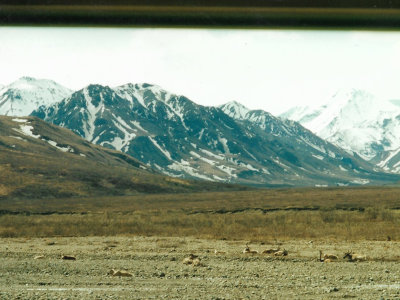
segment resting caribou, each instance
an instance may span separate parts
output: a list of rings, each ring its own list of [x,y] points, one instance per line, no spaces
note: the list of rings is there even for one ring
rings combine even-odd
[[[281,250],[274,253],[274,256],[286,256],[288,255],[288,251],[284,249],[285,250]]]
[[[348,258],[350,262],[351,261],[353,262],[358,261],[366,261],[367,259],[366,255],[358,254],[354,253],[351,251],[347,252],[346,252],[343,258],[345,259]]]
[[[183,259],[182,263],[187,265],[198,266],[203,266],[200,259],[197,255],[191,254],[189,256]]]
[[[270,254],[272,255],[277,252],[280,251],[280,248],[274,249],[270,248],[272,249],[267,249],[262,251],[262,254]]]
[[[321,250],[319,251],[320,255],[320,259],[318,259],[322,262],[330,262],[336,260],[338,260],[338,256],[333,254],[326,254],[322,255],[322,251]]]
[[[108,273],[108,275],[114,276],[125,277],[131,277],[134,276],[130,273],[124,270],[119,270],[111,269]]]
[[[246,246],[244,250],[243,251],[244,254],[258,254],[258,251],[256,250],[251,250],[249,246],[248,245],[247,243]]]

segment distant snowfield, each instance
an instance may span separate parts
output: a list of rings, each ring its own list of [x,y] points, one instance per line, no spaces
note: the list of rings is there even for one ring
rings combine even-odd
[[[392,101],[379,99],[366,91],[360,90],[352,89],[350,90],[340,90],[326,103],[318,107],[295,107],[280,116],[299,122],[304,126],[322,138],[345,150],[351,154],[355,152],[361,157],[366,160],[371,160],[383,153],[383,159],[376,165],[388,171],[395,171],[393,159],[400,151],[400,107]]]

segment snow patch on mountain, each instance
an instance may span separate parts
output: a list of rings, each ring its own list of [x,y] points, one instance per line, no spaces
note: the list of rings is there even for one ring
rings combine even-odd
[[[209,156],[215,158],[219,160],[223,160],[226,158],[222,155],[219,155],[215,154],[210,151],[203,149],[199,148],[201,149],[198,150]]]
[[[279,159],[279,157],[274,158],[272,160],[277,164],[283,167],[286,172],[289,168],[290,169],[286,164],[282,163]]]
[[[242,165],[248,169],[249,170],[258,172],[257,171],[259,170],[255,168],[250,164],[244,164]]]
[[[308,140],[302,136],[299,138],[305,143],[319,152],[326,154],[326,149],[323,148],[319,146],[314,144],[315,143],[312,143]]]
[[[112,142],[111,141],[111,145],[117,150],[121,150],[120,151],[130,143],[136,136],[136,134],[132,132],[131,133],[132,129],[123,119],[112,114],[114,118],[112,121],[115,126],[116,127],[122,132],[123,136],[123,137],[116,136]]]
[[[319,155],[312,154],[312,156],[320,160],[323,160],[325,158],[323,156]]]
[[[198,173],[196,169],[194,167],[190,166],[190,163],[184,160],[179,161],[181,162],[174,161],[172,164],[168,165],[168,168],[172,170],[180,172],[184,172],[188,174],[193,177],[200,179],[211,181],[215,181],[213,179],[205,175]],[[177,176],[173,174],[172,174],[172,176]]]
[[[193,151],[188,152],[195,157],[198,158],[202,157],[197,153]]]
[[[143,128],[139,122],[135,121],[130,121],[132,124],[140,130],[144,132],[144,133],[148,133],[148,131]]]
[[[12,129],[26,136],[41,140],[46,142],[52,146],[63,152],[67,152],[74,153],[75,151],[73,148],[68,145],[62,146],[58,145],[58,143],[54,141],[44,138],[39,135],[33,133],[34,128],[29,121],[25,119],[15,118],[16,119],[11,119],[15,122],[20,123],[20,124],[19,128],[14,128]],[[12,136],[12,137],[23,141],[27,141],[20,137],[16,137]]]
[[[14,130],[27,136],[30,137],[37,139],[41,136],[33,134],[33,126],[29,125],[21,124],[19,129],[15,128],[13,128]]]
[[[267,170],[269,169],[263,168],[260,170],[265,174],[266,174],[270,175],[271,173]]]
[[[156,147],[170,160],[172,160],[171,155],[168,151],[164,149],[158,144],[156,140],[149,136],[150,137],[148,137],[155,147]]]
[[[92,98],[89,94],[89,92],[88,88],[84,88],[83,91],[84,98],[86,102],[87,111],[86,109],[87,117],[87,121],[85,124],[85,139],[92,142],[94,137],[95,126],[94,123],[96,119],[96,114],[101,110],[101,106],[100,105],[96,107],[92,102]]]
[[[15,118],[13,119],[12,120],[12,121],[20,123],[25,123],[29,120],[25,119]]]
[[[367,179],[363,179],[360,178],[350,181],[351,183],[361,185],[365,185],[369,183],[370,181]]]
[[[73,148],[71,148],[68,144],[66,147],[62,147],[58,146],[57,142],[51,140],[47,140],[48,143],[59,150],[63,152],[68,152],[73,153],[75,152]]]
[[[220,137],[218,139],[219,141],[222,145],[225,153],[229,155],[230,153],[231,155],[230,150],[228,146],[228,140],[226,138]]]
[[[204,157],[199,157],[199,159],[213,166],[215,166],[217,162],[206,158]]]
[[[400,153],[400,148],[398,149],[393,151],[389,151],[389,155],[383,160],[381,162],[377,163],[377,167],[378,166],[382,168],[387,168],[387,163],[395,156]],[[395,167],[399,164],[397,163],[393,166]],[[399,162],[400,164],[400,161]]]
[[[235,171],[237,171],[235,168],[224,165],[218,165],[217,168],[220,169],[220,170],[228,175],[229,175],[229,177],[237,178],[237,174],[234,174]]]
[[[200,130],[202,131],[200,131],[198,139],[201,140],[203,136],[204,132],[204,128],[202,129]]]

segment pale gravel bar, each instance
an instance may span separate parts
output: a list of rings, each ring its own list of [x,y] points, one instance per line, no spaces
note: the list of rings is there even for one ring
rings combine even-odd
[[[399,243],[395,241],[334,242],[330,241],[288,241],[256,243],[249,243],[252,249],[263,250],[275,245],[289,250],[289,256],[282,258],[277,258],[260,254],[251,256],[241,253],[247,241],[229,241],[186,238],[144,237],[86,237],[88,238],[0,239],[0,299],[241,299],[400,299]],[[349,248],[370,255],[370,260],[366,262],[352,263],[341,259],[337,262],[326,264],[318,261],[318,249],[338,254],[341,258]],[[182,259],[191,253],[198,254],[204,266],[194,267],[182,264]],[[124,269],[132,273],[132,277],[113,277],[106,274],[111,268]],[[64,254],[76,256],[77,261],[64,261],[59,258]],[[215,255],[214,249],[225,251],[227,254]],[[44,259],[33,259],[37,255],[45,255]]]

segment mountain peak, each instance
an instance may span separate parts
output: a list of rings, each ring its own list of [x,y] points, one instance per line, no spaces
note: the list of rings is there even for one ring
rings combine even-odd
[[[69,94],[73,91],[61,85],[50,79],[40,79],[28,76],[23,76],[18,79],[7,86],[3,86],[5,87],[14,89],[25,90],[30,90],[34,89],[36,90],[40,89],[44,90],[53,89],[60,89],[67,90]]]
[[[230,105],[239,107],[248,109],[244,106],[244,105],[239,102],[235,100],[231,101],[225,104],[226,105]]]
[[[17,80],[22,81],[33,81],[37,80],[36,78],[28,76],[25,76],[21,77]]]
[[[72,91],[67,88],[62,86],[51,80],[45,79],[38,79],[28,76],[24,76],[8,85],[1,88],[0,95],[0,101],[1,105],[0,110],[0,115],[24,116],[29,114],[36,108],[42,105],[46,105],[54,103],[72,94]]]
[[[137,89],[144,89],[154,87],[156,87],[160,89],[162,88],[158,86],[153,84],[147,83],[131,83],[131,82],[115,87],[120,89],[124,88]]]
[[[352,88],[350,89],[339,89],[331,98],[326,105],[329,106],[343,107],[347,105],[352,104],[361,103],[365,105],[365,101],[367,100],[370,102],[376,100],[375,96],[372,94],[366,91],[361,89]]]
[[[14,81],[15,83],[20,82],[30,83],[34,84],[44,82],[48,83],[57,84],[56,82],[50,79],[36,78],[29,76],[23,76],[21,77],[15,81]]]
[[[352,95],[350,96],[359,95],[364,95],[371,94],[371,93],[363,89],[359,88],[339,88],[333,96],[334,97],[336,97],[338,95]]]
[[[96,89],[94,90],[101,89],[109,89],[109,87],[108,86],[104,86],[99,84],[90,84],[86,87],[82,89],[85,90],[89,90]]]
[[[9,87],[15,89],[25,89],[29,90],[30,89],[34,89],[36,84],[38,83],[38,80],[32,77],[24,76],[25,77],[21,77],[15,81],[10,84]]]
[[[235,119],[245,119],[246,115],[250,110],[242,104],[236,101],[231,101],[227,103],[220,106],[218,107],[223,110],[226,114]]]

